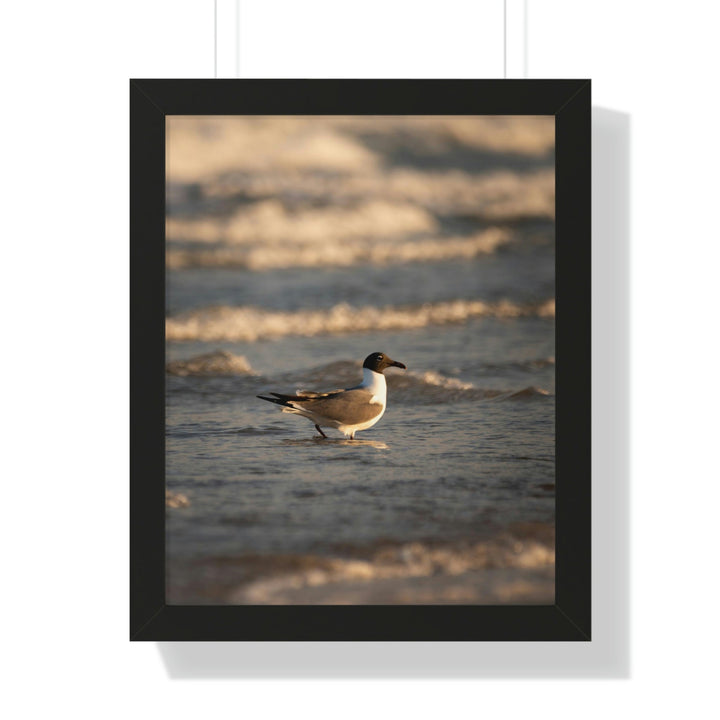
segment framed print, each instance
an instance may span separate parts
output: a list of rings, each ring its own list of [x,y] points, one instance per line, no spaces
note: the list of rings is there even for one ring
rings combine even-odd
[[[131,640],[590,640],[590,81],[529,81],[131,80]]]

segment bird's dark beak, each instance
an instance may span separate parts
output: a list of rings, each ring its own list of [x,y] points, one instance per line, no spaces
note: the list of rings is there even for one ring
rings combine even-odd
[[[405,365],[402,363],[397,361],[393,361],[391,364],[391,366],[395,366],[400,368],[402,369],[406,369],[406,365]]]

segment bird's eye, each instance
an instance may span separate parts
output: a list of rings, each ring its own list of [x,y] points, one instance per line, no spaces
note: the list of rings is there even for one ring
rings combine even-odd
[[[380,360],[384,359],[383,358],[383,355],[381,354],[379,354],[377,359]]]

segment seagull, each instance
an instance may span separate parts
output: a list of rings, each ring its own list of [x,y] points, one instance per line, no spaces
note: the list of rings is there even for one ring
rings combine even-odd
[[[374,352],[367,357],[363,364],[363,383],[351,388],[324,393],[300,390],[294,395],[270,393],[274,397],[256,396],[261,399],[281,405],[283,412],[301,415],[310,420],[323,438],[328,438],[320,427],[329,427],[339,429],[347,438],[354,439],[356,432],[370,428],[378,422],[385,412],[387,391],[386,381],[383,372],[387,368],[393,366],[406,369],[405,364],[393,360],[384,353]]]

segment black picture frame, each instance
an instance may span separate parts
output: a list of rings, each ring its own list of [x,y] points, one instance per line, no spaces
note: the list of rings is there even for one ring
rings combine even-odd
[[[130,80],[130,218],[131,316],[130,477],[130,640],[275,641],[589,641],[591,637],[591,323],[591,100],[591,81],[587,80],[141,80]],[[172,606],[165,599],[165,117],[174,114],[189,115],[354,115],[554,115],[556,133],[556,603],[545,606],[405,606]]]

